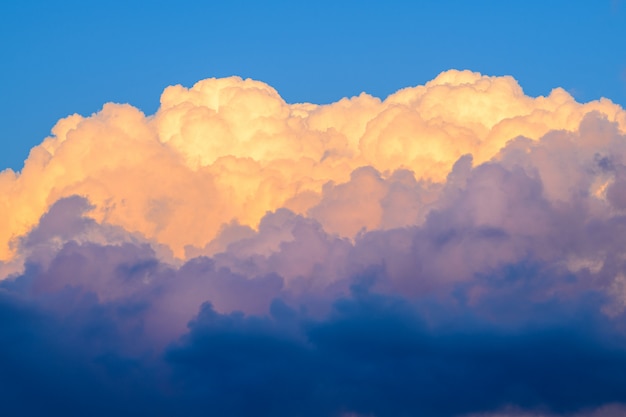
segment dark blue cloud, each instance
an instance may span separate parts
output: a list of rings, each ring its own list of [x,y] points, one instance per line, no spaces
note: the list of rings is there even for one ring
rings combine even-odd
[[[557,303],[551,308],[549,321],[536,316],[511,327],[506,319],[495,323],[465,306],[443,310],[427,299],[412,301],[402,297],[376,294],[361,286],[350,296],[337,299],[328,315],[315,318],[302,306],[291,306],[278,299],[272,303],[269,314],[218,313],[206,302],[189,325],[188,332],[158,353],[146,346],[133,350],[136,340],[127,327],[136,305],[130,300],[103,302],[85,293],[68,314],[38,307],[13,291],[1,290],[0,311],[4,325],[0,331],[2,401],[9,415],[129,415],[137,413],[156,415],[306,416],[339,415],[343,412],[387,416],[422,415],[450,417],[472,412],[496,410],[511,404],[530,409],[541,407],[559,415],[626,399],[626,343],[617,323],[592,309],[594,302]]]
[[[220,415],[334,415],[342,410],[368,415],[400,416],[407,415],[455,416],[465,413],[499,409],[509,404],[530,408],[545,407],[558,414],[626,399],[626,342],[602,317],[580,312],[579,321],[566,321],[544,325],[540,322],[513,329],[507,329],[463,316],[450,317],[434,325],[421,317],[416,306],[397,298],[368,295],[337,301],[331,314],[323,320],[313,320],[300,315],[297,325],[289,321],[238,315],[220,316],[206,304],[181,344],[171,347],[166,358],[179,370],[179,376],[195,394],[196,399],[220,410]]]
[[[83,315],[82,320],[60,318],[4,290],[0,290],[0,319],[3,324],[0,330],[0,399],[3,416],[43,416],[60,415],[69,416],[92,415],[96,416],[127,415],[148,411],[153,415],[158,415],[158,404],[164,402],[151,375],[152,370],[146,367],[142,358],[119,354],[111,345],[111,338],[119,340],[116,325],[102,306],[87,302],[84,309],[75,311],[76,316]],[[101,343],[108,346],[100,348]]]

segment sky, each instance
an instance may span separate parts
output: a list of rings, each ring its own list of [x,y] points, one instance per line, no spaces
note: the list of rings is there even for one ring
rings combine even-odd
[[[626,49],[626,5],[622,2],[436,2],[289,2],[167,3],[24,2],[0,5],[0,107],[0,411],[7,416],[214,415],[228,417],[618,417],[626,415]]]
[[[4,1],[0,7],[0,91],[3,98],[0,104],[0,141],[3,145],[0,166],[20,170],[31,148],[46,137],[57,120],[74,113],[89,115],[99,110],[105,102],[130,103],[150,115],[158,108],[160,93],[166,86],[180,84],[188,87],[204,78],[236,75],[263,81],[275,87],[287,102],[328,103],[365,92],[383,98],[404,87],[423,84],[446,69],[467,69],[490,75],[513,75],[530,96],[546,95],[555,87],[562,87],[584,102],[606,97],[623,106],[626,102],[626,54],[622,45],[626,35],[626,4],[619,0],[604,1],[500,2],[496,1],[392,2],[321,1],[317,2],[272,1],[264,3],[247,1],[212,2],[124,1],[93,2],[77,1],[49,2],[27,1]]]

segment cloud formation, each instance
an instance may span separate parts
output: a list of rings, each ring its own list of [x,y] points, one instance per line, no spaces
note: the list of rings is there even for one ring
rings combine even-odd
[[[89,117],[74,115],[62,120],[53,128],[53,135],[32,150],[20,174],[5,170],[0,177],[0,192],[6,197],[0,207],[0,259],[6,262],[16,256],[15,240],[29,231],[56,200],[76,194],[87,197],[94,206],[91,216],[98,221],[122,227],[170,247],[176,257],[184,258],[186,247],[202,248],[213,241],[222,226],[234,221],[254,229],[266,212],[285,207],[299,214],[317,213],[323,225],[348,238],[360,230],[396,226],[398,221],[380,219],[380,210],[372,206],[340,228],[335,216],[325,212],[323,198],[338,184],[359,180],[365,183],[353,185],[364,199],[380,201],[385,196],[375,180],[352,172],[367,165],[389,179],[397,169],[410,170],[417,181],[444,182],[453,165],[462,155],[472,154],[476,165],[494,158],[508,141],[520,135],[535,140],[552,130],[575,131],[586,114],[596,110],[622,129],[626,128],[626,113],[606,99],[581,105],[561,89],[555,89],[548,97],[528,98],[512,77],[489,77],[467,71],[447,71],[425,85],[401,90],[383,101],[365,94],[327,105],[286,104],[274,89],[261,82],[236,78],[202,80],[189,89],[179,86],[168,87],[163,93],[157,114],[147,117],[130,105],[106,104],[100,112]],[[425,202],[414,201],[423,210]]]
[[[109,104],[92,117],[71,116],[58,122],[51,137],[33,149],[21,173],[0,172],[0,189],[6,197],[0,204],[0,317],[0,369],[0,400],[10,415],[113,415],[343,416],[528,417],[614,417],[626,411],[626,139],[626,112],[606,99],[581,105],[558,87],[548,97],[526,97],[514,79],[451,70],[423,86],[401,90],[382,101],[366,94],[323,106],[285,103],[274,89],[261,82],[236,78],[203,80],[191,88],[167,87],[156,115],[147,117],[132,106]]]

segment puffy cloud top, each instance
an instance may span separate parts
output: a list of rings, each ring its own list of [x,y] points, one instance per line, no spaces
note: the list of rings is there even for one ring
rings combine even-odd
[[[561,89],[555,89],[548,97],[528,98],[512,77],[487,77],[474,72],[450,70],[423,86],[403,89],[383,101],[365,94],[327,105],[287,104],[272,87],[257,81],[234,78],[202,80],[189,89],[179,86],[165,88],[157,114],[147,117],[130,105],[106,104],[100,112],[89,117],[74,115],[58,122],[49,138],[33,149],[20,174],[5,170],[0,176],[0,191],[5,197],[0,206],[0,259],[6,262],[16,257],[16,239],[28,232],[55,201],[74,194],[84,196],[94,205],[91,216],[98,221],[122,227],[169,247],[177,258],[185,258],[185,248],[204,248],[215,239],[223,225],[233,222],[256,229],[264,213],[284,207],[304,216],[310,214],[335,233],[352,238],[360,229],[371,230],[415,222],[424,215],[398,222],[381,220],[380,208],[366,209],[340,226],[342,214],[329,215],[324,207],[331,203],[324,201],[338,184],[361,181],[351,187],[376,207],[384,196],[375,179],[365,184],[365,176],[352,173],[360,167],[369,166],[378,172],[381,180],[390,179],[399,168],[412,172],[415,180],[442,184],[459,156],[472,154],[476,165],[491,159],[512,139],[521,135],[535,141],[551,130],[575,131],[587,113],[598,111],[622,130],[626,129],[626,112],[606,99],[581,105]],[[344,200],[351,200],[347,184],[342,190]],[[424,211],[424,204],[416,202],[412,211]]]

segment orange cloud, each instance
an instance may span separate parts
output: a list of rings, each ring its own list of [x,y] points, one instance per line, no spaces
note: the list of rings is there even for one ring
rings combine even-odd
[[[474,72],[450,70],[424,85],[403,89],[383,100],[364,94],[326,105],[287,104],[273,88],[261,82],[237,77],[201,80],[191,88],[172,86],[165,89],[157,113],[148,117],[130,105],[106,104],[101,111],[86,118],[75,114],[59,121],[48,138],[32,150],[20,174],[6,169],[0,175],[0,260],[6,264],[17,259],[16,242],[33,228],[54,202],[71,195],[83,195],[94,205],[89,215],[98,222],[124,228],[170,249],[176,257],[184,258],[186,254],[217,250],[224,225],[233,224],[255,229],[266,212],[284,208],[315,218],[329,231],[350,238],[361,231],[402,226],[422,222],[440,184],[444,184],[455,162],[463,155],[471,154],[476,165],[494,158],[509,141],[521,135],[534,141],[552,130],[576,131],[585,115],[596,110],[626,132],[626,111],[606,99],[580,104],[561,88],[554,89],[548,97],[528,97],[512,77],[488,77]],[[557,196],[562,190],[561,183],[547,183],[548,191]],[[398,191],[402,187],[413,189],[414,197]]]

